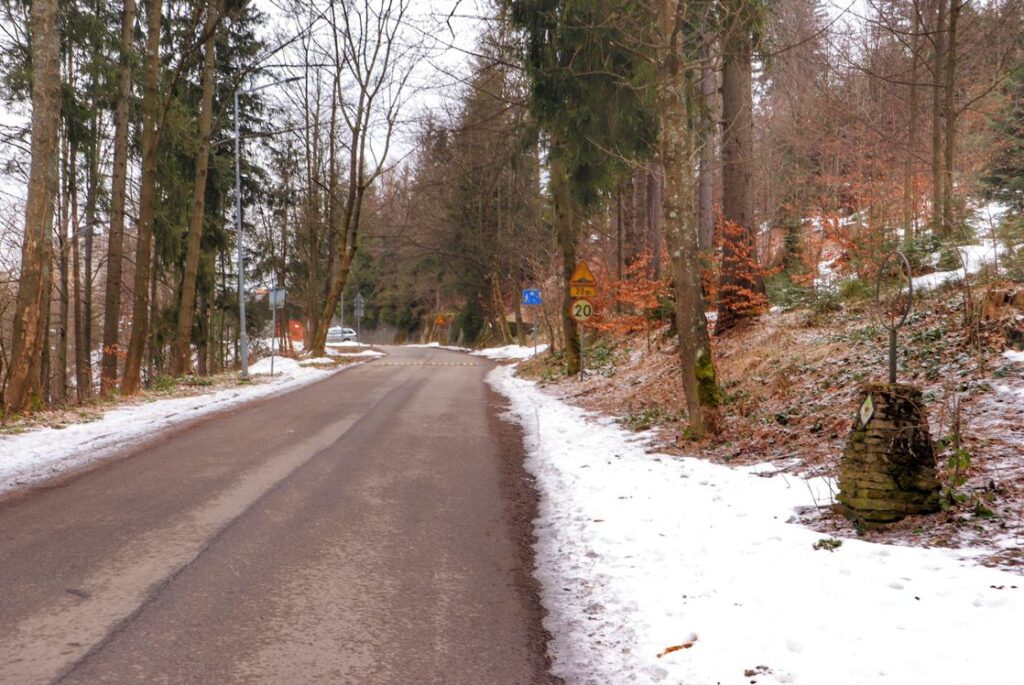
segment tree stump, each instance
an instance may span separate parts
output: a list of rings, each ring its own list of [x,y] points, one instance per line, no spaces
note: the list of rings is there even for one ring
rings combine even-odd
[[[1024,350],[1024,316],[1016,316],[1007,322],[1004,327],[1004,332],[1007,348],[1020,351]]]
[[[865,524],[883,524],[897,521],[908,515],[931,513],[940,509],[940,485],[936,476],[936,457],[930,437],[921,391],[911,385],[872,383],[861,388],[859,408],[839,467],[839,509],[850,518]]]

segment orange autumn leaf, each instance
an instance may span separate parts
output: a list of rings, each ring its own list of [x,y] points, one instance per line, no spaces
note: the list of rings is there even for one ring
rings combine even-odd
[[[672,653],[680,650],[692,648],[697,639],[695,635],[691,640],[680,644],[667,647],[662,652],[657,655],[657,659]]]

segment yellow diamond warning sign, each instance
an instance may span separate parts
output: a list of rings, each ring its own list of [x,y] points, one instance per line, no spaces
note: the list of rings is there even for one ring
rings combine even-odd
[[[597,295],[596,280],[585,261],[581,260],[577,266],[570,280],[570,296],[574,298],[581,298],[594,297]]]

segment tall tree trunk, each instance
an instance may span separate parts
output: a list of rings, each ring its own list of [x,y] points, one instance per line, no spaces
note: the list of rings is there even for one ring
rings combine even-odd
[[[70,146],[66,130],[61,141],[61,173],[62,181],[59,187],[59,212],[57,233],[58,273],[58,326],[56,340],[57,371],[52,394],[59,403],[66,404],[68,399],[68,363],[69,335],[72,329],[70,313],[71,291],[70,258],[71,248],[70,165]]]
[[[932,178],[932,225],[936,234],[943,237],[947,235],[947,228],[943,223],[941,214],[943,205],[943,163],[942,118],[945,52],[946,18],[947,0],[937,0],[936,24],[933,33],[932,106],[931,174]]]
[[[212,123],[213,89],[216,37],[220,11],[220,0],[208,0],[204,32],[205,36],[204,57],[199,123],[199,148],[197,153],[193,192],[193,205],[187,238],[186,255],[178,312],[177,330],[172,348],[171,373],[177,376],[190,372],[192,364],[191,344],[196,308],[196,291],[205,214],[205,198],[208,174],[210,139]]]
[[[623,203],[623,182],[620,181],[616,190],[616,278],[619,282],[623,279],[624,263],[625,259],[624,248],[624,243],[625,221]]]
[[[695,93],[682,66],[686,57],[678,53],[677,12],[681,5],[677,0],[659,0],[658,22],[660,37],[657,105],[660,122],[659,150],[664,173],[663,220],[673,268],[681,375],[691,434],[696,438],[713,429],[718,393],[703,303],[697,228],[694,218],[693,148],[693,133],[686,106]]]
[[[903,211],[904,243],[909,246],[914,243],[918,208],[916,182],[917,131],[919,122],[920,99],[917,81],[919,74],[921,39],[920,34],[922,29],[920,11],[918,5],[919,0],[915,0],[911,3],[912,21],[911,52],[911,70],[909,100],[909,111],[907,133],[907,149],[905,157]]]
[[[942,205],[942,223],[945,235],[952,235],[958,228],[955,221],[954,192],[953,180],[956,145],[956,130],[958,115],[956,103],[957,43],[958,19],[964,4],[959,0],[950,0],[947,32],[943,115],[945,128],[944,135],[944,143]]]
[[[699,248],[702,253],[710,253],[714,246],[714,225],[715,221],[713,205],[714,187],[714,175],[713,168],[717,136],[714,108],[714,96],[716,89],[716,79],[708,48],[703,46],[700,73],[700,118],[699,135],[700,149],[698,167],[697,215]]]
[[[498,273],[493,271],[491,276],[493,309],[498,330],[502,340],[502,343],[506,345],[511,344],[512,340],[511,332],[509,329],[505,311],[504,298]]]
[[[199,294],[197,305],[198,323],[199,333],[197,347],[197,359],[196,370],[199,375],[204,376],[209,375],[209,342],[210,338],[209,293],[205,291]]]
[[[758,262],[757,245],[757,227],[755,223],[753,177],[752,60],[751,14],[753,10],[747,2],[733,0],[727,16],[725,33],[722,38],[722,101],[724,129],[722,135],[723,191],[722,264],[716,331],[726,331],[742,319],[758,314],[763,309],[765,286]]]
[[[128,105],[131,94],[131,62],[136,4],[134,0],[124,0],[122,18],[118,93],[114,115],[114,147],[111,185],[110,226],[108,241],[104,305],[103,344],[103,354],[101,372],[101,392],[107,396],[115,389],[117,382],[121,309],[123,243],[127,173],[129,113]]]
[[[82,360],[84,377],[88,379],[83,388],[85,394],[83,400],[93,396],[93,369],[92,365],[93,337],[93,309],[94,279],[93,266],[94,234],[96,222],[97,197],[99,190],[99,143],[98,104],[94,99],[94,110],[89,146],[86,195],[85,222],[82,233],[82,323],[81,328],[82,346],[84,353]]]
[[[91,372],[88,358],[89,352],[85,336],[85,330],[82,261],[82,227],[78,218],[79,214],[77,199],[78,195],[77,144],[71,144],[68,189],[72,230],[71,247],[72,281],[74,320],[74,360],[76,387],[76,399],[79,404],[86,401],[91,394]]]
[[[149,331],[149,297],[151,257],[153,250],[157,155],[159,138],[157,124],[160,108],[159,78],[160,74],[160,40],[162,0],[149,0],[147,12],[147,28],[146,69],[143,99],[142,165],[139,207],[138,237],[135,263],[134,296],[131,333],[120,390],[128,396],[139,391],[141,367]]]
[[[33,0],[30,10],[32,77],[32,110],[31,161],[26,205],[18,292],[13,326],[12,352],[3,402],[6,408],[18,412],[28,405],[34,396],[41,399],[40,362],[47,344],[46,326],[50,300],[50,263],[52,247],[51,232],[58,179],[58,143],[61,101],[60,52],[57,18],[58,4],[56,0]]]
[[[85,154],[86,168],[85,172],[86,196],[84,224],[79,231],[82,260],[81,277],[81,321],[78,331],[82,353],[78,366],[79,382],[79,401],[83,402],[92,397],[94,389],[92,360],[93,344],[93,296],[94,292],[93,251],[100,178],[100,114],[101,108],[98,95],[99,81],[95,59],[90,64],[90,112]]]
[[[568,183],[562,164],[556,153],[552,158],[550,164],[550,174],[551,192],[554,204],[556,237],[561,253],[563,265],[563,304],[561,311],[563,338],[563,350],[566,363],[566,370],[569,375],[580,373],[580,362],[576,321],[571,317],[572,298],[570,294],[569,283],[577,263],[576,241],[578,232],[571,201]]]
[[[648,231],[652,255],[652,275],[655,280],[660,280],[662,276],[662,200],[663,196],[662,181],[662,173],[660,165],[657,161],[652,161],[649,165],[646,182],[646,191]]]
[[[623,185],[620,181],[616,190],[616,281],[620,289],[623,278],[625,257],[624,252],[624,216],[622,195],[623,189]],[[616,298],[614,307],[616,312],[622,312],[621,302]]]
[[[517,278],[517,282],[513,298],[514,319],[516,326],[516,336],[518,344],[522,347],[527,345],[527,339],[522,312],[522,293],[523,285],[522,280]]]
[[[39,401],[43,404],[49,404],[53,403],[51,364],[51,342],[49,338],[50,326],[52,318],[52,247],[51,243],[51,258],[47,260],[44,267],[43,282],[45,286],[43,313],[39,320],[39,337],[43,342],[42,352],[38,359],[33,362],[31,373],[32,377],[38,379],[39,387]]]
[[[152,252],[150,269],[149,294],[148,300],[149,304],[149,314],[148,319],[149,323],[148,338],[146,342],[146,377],[148,383],[154,379],[162,367],[162,348],[158,345],[159,337],[161,332],[157,326],[158,321],[157,316],[159,310],[158,303],[158,257],[155,246]]]

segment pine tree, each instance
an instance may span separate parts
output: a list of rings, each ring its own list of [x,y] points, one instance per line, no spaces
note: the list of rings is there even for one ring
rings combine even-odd
[[[993,158],[982,180],[991,198],[1009,205],[1016,214],[1024,214],[1024,61],[1015,68],[1006,88],[1007,100],[1002,110],[993,123],[996,133],[1005,141],[1003,147]]]
[[[656,147],[657,125],[652,89],[654,62],[650,38],[650,18],[642,4],[619,0],[510,0],[512,22],[524,32],[525,62],[532,82],[531,111],[546,135],[549,151],[549,176],[556,232],[562,256],[565,287],[562,318],[568,372],[574,373],[579,367],[575,321],[571,318],[568,283],[577,261],[577,243],[584,217],[627,169],[626,161],[646,156]]]

